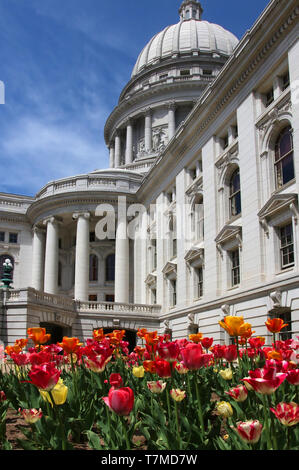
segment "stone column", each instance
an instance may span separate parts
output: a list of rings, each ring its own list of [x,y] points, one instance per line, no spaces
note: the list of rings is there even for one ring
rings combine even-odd
[[[121,160],[121,141],[119,133],[117,133],[115,139],[115,166],[116,168],[120,166]]]
[[[169,141],[171,140],[175,133],[176,128],[175,121],[175,113],[176,107],[175,103],[169,103],[168,108],[168,135]]]
[[[115,166],[115,151],[114,142],[112,142],[109,149],[110,153],[110,168],[114,168]]]
[[[130,119],[127,124],[126,144],[126,157],[125,155],[126,164],[128,164],[132,163],[133,159],[133,127],[132,122]]]
[[[77,220],[76,248],[75,263],[75,275],[74,298],[75,300],[84,301],[88,301],[89,275],[89,258],[90,252],[89,248],[90,226],[90,215],[87,211],[83,213],[77,213],[73,214],[73,218]]]
[[[58,266],[59,258],[58,260],[59,248],[58,236],[59,234],[59,222],[54,216],[44,221],[44,223],[47,227],[45,259],[44,284],[44,292],[51,294],[57,294],[58,290]]]
[[[45,234],[44,230],[40,229],[41,228],[35,226],[33,229],[33,240],[32,263],[32,287],[39,291],[43,291],[44,283],[44,267],[45,245]]]
[[[145,113],[145,150],[146,152],[150,152],[152,149],[152,113],[151,109],[147,109]]]
[[[126,197],[119,197],[118,212],[115,247],[115,302],[124,303],[129,303],[129,240],[127,232]]]

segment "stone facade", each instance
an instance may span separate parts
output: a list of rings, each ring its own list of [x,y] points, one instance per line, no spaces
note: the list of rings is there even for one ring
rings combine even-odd
[[[272,0],[252,28],[238,43],[229,32],[221,31],[222,36],[231,42],[226,52],[213,40],[216,26],[209,28],[200,45],[196,31],[202,27],[200,2],[183,1],[176,35],[185,28],[195,31],[193,46],[189,51],[186,44],[173,41],[177,49],[163,55],[169,45],[162,43],[174,31],[169,27],[148,44],[138,59],[130,81],[121,94],[118,105],[108,118],[104,133],[110,153],[110,169],[48,183],[34,198],[0,193],[0,256],[12,259],[14,266],[14,290],[0,292],[1,323],[0,337],[7,345],[26,333],[26,328],[40,324],[58,326],[63,334],[89,338],[94,328],[123,329],[133,332],[142,327],[172,332],[172,338],[181,338],[197,330],[219,342],[230,341],[217,322],[225,315],[242,315],[251,323],[256,335],[264,335],[270,340],[264,323],[268,315],[282,316],[289,325],[283,337],[299,335],[298,185],[299,181],[299,78],[298,6],[295,0]],[[159,47],[153,53],[153,41],[158,41]],[[203,51],[203,45],[209,41],[210,47]],[[177,75],[183,64],[185,73]]]

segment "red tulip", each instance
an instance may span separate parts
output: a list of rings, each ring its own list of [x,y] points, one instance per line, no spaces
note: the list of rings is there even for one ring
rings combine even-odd
[[[34,352],[29,355],[29,360],[32,365],[38,365],[51,362],[52,358],[52,354],[51,353],[44,350],[43,350],[39,352]]]
[[[156,373],[161,377],[164,378],[171,377],[172,374],[171,365],[168,361],[166,361],[163,359],[156,359],[155,364]]]
[[[214,339],[212,338],[208,338],[206,337],[201,340],[201,342],[202,346],[206,349],[208,349],[212,346]]]
[[[183,361],[184,365],[189,369],[191,370],[195,370],[207,365],[212,357],[212,355],[208,354],[204,354],[202,351],[202,346],[199,344],[193,343],[189,343],[186,348],[181,349],[181,354]]]
[[[241,402],[245,401],[248,395],[248,392],[245,386],[243,385],[239,385],[239,386],[232,388],[228,391],[223,392],[226,394],[227,394],[232,397],[235,401],[240,402]]]
[[[38,388],[43,390],[48,391],[52,390],[57,383],[61,373],[62,372],[56,369],[54,363],[46,363],[41,365],[33,365],[30,372],[29,371],[28,375],[31,380],[30,384],[31,383]]]
[[[235,428],[235,430],[238,434],[242,440],[250,444],[253,444],[258,442],[260,438],[263,426],[262,425],[258,420],[249,420],[251,421],[243,422],[238,422],[237,424],[237,428]]]
[[[224,348],[224,356],[223,356],[228,362],[232,362],[236,360],[237,360],[238,354],[237,346],[235,345],[229,345]]]
[[[288,326],[288,324],[285,324],[283,320],[281,318],[277,318],[271,319],[269,317],[265,323],[265,324],[268,330],[273,333],[277,333],[281,331],[284,327]]]
[[[249,371],[249,377],[246,377],[242,380],[250,385],[257,393],[266,394],[270,394],[274,393],[276,389],[280,386],[285,379],[288,374],[277,372],[277,369],[266,364],[265,368],[257,369],[253,371]]]
[[[292,369],[287,372],[287,376],[286,379],[290,384],[299,386],[299,369]]]
[[[18,365],[19,366],[23,366],[29,363],[30,362],[28,354],[21,353],[17,354],[15,353],[11,353],[11,358],[13,359],[14,363]]]
[[[159,343],[157,349],[158,353],[161,358],[170,362],[172,362],[176,360],[179,354],[180,350],[178,344],[175,342],[162,342],[164,343]]]
[[[293,402],[289,403],[279,403],[276,407],[275,409],[271,408],[270,409],[281,423],[282,424],[286,426],[293,426],[299,423],[299,405]]]
[[[115,388],[120,388],[123,384],[123,380],[120,374],[118,373],[113,373],[110,375],[109,382],[110,380],[110,385]]]
[[[6,401],[7,398],[6,397],[5,392],[1,390],[0,393],[0,402]]]
[[[108,397],[103,397],[103,400],[107,406],[117,414],[121,416],[126,416],[130,414],[133,408],[134,404],[134,393],[132,389],[128,387],[120,388],[116,389],[113,387],[109,390]]]

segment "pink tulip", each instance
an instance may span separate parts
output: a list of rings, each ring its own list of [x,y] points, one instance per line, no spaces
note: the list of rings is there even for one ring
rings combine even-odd
[[[134,393],[132,389],[128,387],[120,388],[116,389],[113,387],[109,390],[108,397],[103,397],[105,404],[118,415],[122,416],[126,416],[130,414],[133,408],[134,404]]]
[[[258,420],[248,420],[250,421],[242,422],[238,422],[237,424],[237,428],[235,428],[236,431],[242,440],[246,442],[246,443],[253,444],[258,442],[260,438],[263,426],[262,425]]]
[[[246,377],[242,380],[250,385],[257,393],[266,394],[270,394],[274,393],[276,389],[280,386],[285,379],[287,375],[286,373],[281,373],[277,371],[275,367],[270,367],[266,365],[263,369],[257,369],[253,371],[249,371],[249,377]]]

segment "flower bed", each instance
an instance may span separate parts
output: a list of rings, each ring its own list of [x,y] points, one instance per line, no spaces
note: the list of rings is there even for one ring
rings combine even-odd
[[[8,437],[8,418],[13,410],[24,423],[19,429],[22,434],[16,438],[17,447],[28,450],[64,450],[88,448],[98,450],[129,450],[141,448],[154,450],[299,450],[299,408],[298,404],[299,370],[299,342],[295,340],[278,341],[275,336],[285,325],[278,319],[265,323],[273,335],[273,346],[265,347],[265,338],[254,337],[250,324],[244,322],[243,317],[226,317],[220,324],[233,337],[234,343],[228,346],[217,344],[200,333],[172,342],[168,336],[142,329],[137,332],[142,344],[129,353],[124,330],[116,330],[106,335],[100,328],[83,344],[76,338],[64,337],[61,343],[46,345],[51,339],[43,328],[28,328],[28,338],[16,340],[16,344],[5,349],[0,380],[0,449],[15,449]],[[25,351],[30,338],[35,346]]]

